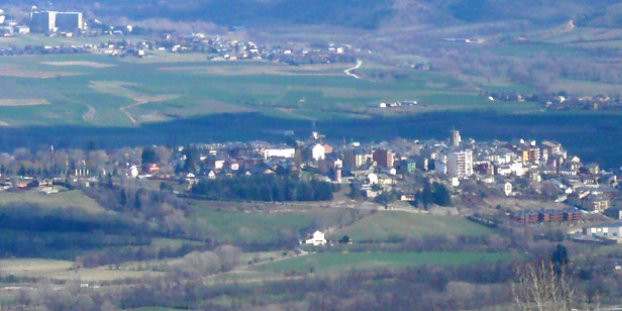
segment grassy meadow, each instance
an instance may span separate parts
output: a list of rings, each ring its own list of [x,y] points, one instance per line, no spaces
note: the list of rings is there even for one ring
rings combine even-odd
[[[0,206],[4,206],[14,204],[34,204],[46,208],[46,207],[53,208],[61,207],[66,208],[74,208],[82,210],[86,212],[96,214],[105,212],[105,209],[102,207],[94,200],[85,195],[80,190],[73,190],[71,191],[65,191],[53,194],[46,194],[32,191],[24,192],[2,192],[0,195]]]
[[[318,272],[341,272],[352,269],[359,270],[387,269],[406,268],[421,265],[462,265],[474,263],[489,262],[493,262],[510,259],[511,255],[504,253],[449,252],[407,252],[403,253],[319,253],[280,261],[259,266],[260,271],[276,272],[295,271],[308,271],[311,269]]]
[[[193,226],[196,226],[203,236],[217,240],[222,243],[237,245],[279,245],[283,243],[294,243],[316,228],[333,225],[350,212],[338,209],[304,208],[281,211],[241,211],[218,209],[199,205],[194,207],[191,215]]]
[[[403,212],[384,211],[376,213],[357,222],[351,225],[335,231],[329,234],[330,239],[337,240],[345,235],[349,236],[354,242],[367,241],[385,241],[393,239],[420,238],[427,236],[478,236],[491,234],[492,230],[484,226],[473,223],[461,217],[453,216],[441,216]]]

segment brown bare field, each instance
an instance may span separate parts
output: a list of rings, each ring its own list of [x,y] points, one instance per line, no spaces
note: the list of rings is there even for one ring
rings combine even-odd
[[[94,281],[110,281],[123,279],[140,278],[148,275],[153,276],[157,276],[163,274],[158,272],[146,271],[114,270],[103,267],[91,268],[73,269],[73,262],[61,260],[43,259],[1,259],[0,264],[2,267],[1,272],[21,277],[28,277],[45,278],[64,281],[69,280]]]
[[[128,109],[150,103],[155,103],[162,102],[179,98],[180,96],[176,94],[172,94],[150,95],[129,89],[130,86],[137,86],[138,84],[131,83],[120,81],[90,81],[90,87],[96,91],[102,93],[125,97],[135,102],[133,104],[119,108],[119,110],[134,124],[138,123],[138,117],[129,112]],[[153,115],[151,119],[155,119]]]
[[[91,121],[95,118],[96,110],[92,106],[88,105],[88,110],[83,115],[83,120],[87,121]]]
[[[337,64],[306,65],[294,67],[283,65],[263,65],[251,66],[229,65],[220,65],[190,66],[170,66],[159,68],[163,71],[184,72],[190,72],[198,74],[231,76],[242,75],[257,75],[261,74],[278,75],[309,75],[320,74],[325,75],[333,73],[335,75],[343,75],[342,71],[349,65]]]
[[[129,89],[130,86],[137,86],[137,84],[120,81],[91,81],[90,87],[98,92],[113,95],[125,97],[132,100],[138,104],[142,104],[166,101],[179,98],[179,95],[175,94],[150,95]]]
[[[188,106],[181,106],[175,107],[167,106],[166,112],[156,111],[150,110],[146,108],[142,108],[138,105],[133,105],[123,108],[124,112],[136,117],[136,122],[140,123],[159,122],[171,120],[180,117],[189,117],[194,115],[228,113],[234,113],[253,112],[257,110],[246,107],[218,101],[204,101],[202,102],[198,102]]]
[[[43,99],[0,99],[0,107],[8,107],[29,106],[48,105],[50,104],[47,100]]]
[[[27,70],[5,66],[5,67],[0,68],[0,76],[14,77],[21,78],[31,78],[46,79],[58,77],[75,76],[81,75],[80,73],[76,73],[57,71],[41,71]]]
[[[103,68],[107,68],[114,67],[114,65],[103,63],[88,61],[53,61],[49,62],[41,62],[41,64],[53,66],[63,67],[68,66],[79,66],[99,69]]]

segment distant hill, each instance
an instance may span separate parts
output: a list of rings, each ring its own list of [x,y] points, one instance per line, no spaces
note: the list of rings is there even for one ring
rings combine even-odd
[[[578,25],[583,26],[604,27],[607,28],[618,28],[622,27],[622,3],[618,3],[616,4],[608,5],[606,8],[598,10],[594,12],[583,14],[579,16],[577,23]]]
[[[106,16],[124,16],[134,20],[142,20],[152,18],[166,18],[175,21],[207,21],[226,26],[253,26],[299,24],[317,24],[369,29],[378,27],[381,21],[386,18],[390,18],[395,12],[392,7],[394,0],[200,0],[178,1],[157,1],[153,0],[139,1],[111,0],[90,1],[100,3],[92,9],[96,14]],[[60,0],[68,2],[73,2],[68,0]]]
[[[299,25],[317,24],[369,29],[379,28],[385,24],[401,24],[405,26],[421,23],[443,25],[450,23],[472,23],[511,20],[525,20],[537,24],[554,24],[572,19],[588,24],[603,27],[617,27],[622,25],[622,7],[617,0],[426,0],[188,0],[184,1],[170,0],[148,0],[138,1],[116,0],[85,0],[77,3],[73,0],[57,0],[55,4],[73,7],[80,6],[89,6],[89,10],[100,16],[116,17],[123,16],[133,20],[141,20],[153,18],[165,18],[175,21],[206,21],[226,26]],[[26,3],[25,0],[8,0],[13,3]]]

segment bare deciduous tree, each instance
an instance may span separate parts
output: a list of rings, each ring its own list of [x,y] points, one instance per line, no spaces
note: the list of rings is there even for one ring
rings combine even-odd
[[[512,290],[515,306],[517,310],[532,311],[530,310],[547,311],[570,310],[575,303],[574,291],[571,285],[565,268],[556,269],[553,263],[549,261],[543,260],[538,263],[528,263],[523,266],[516,267],[516,271],[517,280],[512,284]]]

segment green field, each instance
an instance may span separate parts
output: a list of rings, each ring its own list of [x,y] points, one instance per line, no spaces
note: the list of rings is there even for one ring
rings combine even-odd
[[[0,261],[0,272],[4,275],[13,275],[19,277],[41,278],[65,281],[70,280],[93,281],[110,281],[124,279],[140,278],[149,275],[156,276],[162,273],[147,271],[114,270],[106,267],[73,269],[74,262],[70,261],[43,259],[4,259]]]
[[[127,310],[134,311],[175,311],[182,310],[184,309],[179,309],[160,307],[144,307],[140,308],[134,309],[129,309]]]
[[[195,207],[192,217],[193,223],[205,236],[221,242],[237,245],[242,244],[267,244],[288,241],[296,241],[303,235],[311,231],[312,227],[330,224],[346,211],[321,209],[302,209],[298,211],[271,212],[259,211],[226,211],[203,207]]]
[[[450,252],[429,252],[415,253],[321,253],[309,255],[262,265],[257,268],[261,271],[271,272],[290,271],[308,271],[313,268],[314,270],[319,272],[342,271],[350,269],[358,269],[362,270],[379,269],[405,268],[420,265],[462,265],[472,263],[493,262],[501,260],[507,260],[512,257],[506,253]]]
[[[157,54],[144,59],[124,59],[98,55],[60,55],[0,57],[0,123],[6,125],[67,125],[130,126],[146,123],[213,114],[258,111],[265,115],[301,119],[365,118],[370,116],[404,114],[370,107],[382,101],[417,100],[423,104],[407,109],[407,114],[448,109],[457,110],[486,109],[492,108],[507,111],[526,108],[512,103],[490,106],[485,97],[467,89],[462,81],[438,73],[421,72],[405,77],[388,81],[373,81],[346,76],[343,71],[352,64],[291,66],[262,62],[209,62],[200,55]],[[361,67],[360,72],[374,71],[376,66],[372,63]]]
[[[23,192],[4,192],[0,193],[0,206],[6,205],[27,203],[28,204],[35,204],[40,207],[61,208],[75,208],[94,214],[105,212],[105,209],[102,207],[94,200],[85,195],[80,190],[75,190],[73,191],[67,191],[51,194],[45,194],[33,191]]]
[[[457,236],[461,235],[476,236],[490,234],[492,231],[488,228],[469,221],[461,217],[449,216],[440,216],[402,212],[385,211],[376,213],[368,217],[349,226],[328,234],[330,239],[337,240],[344,235],[348,235],[354,242],[361,241],[386,241],[391,239],[414,238],[419,238],[427,236]]]

